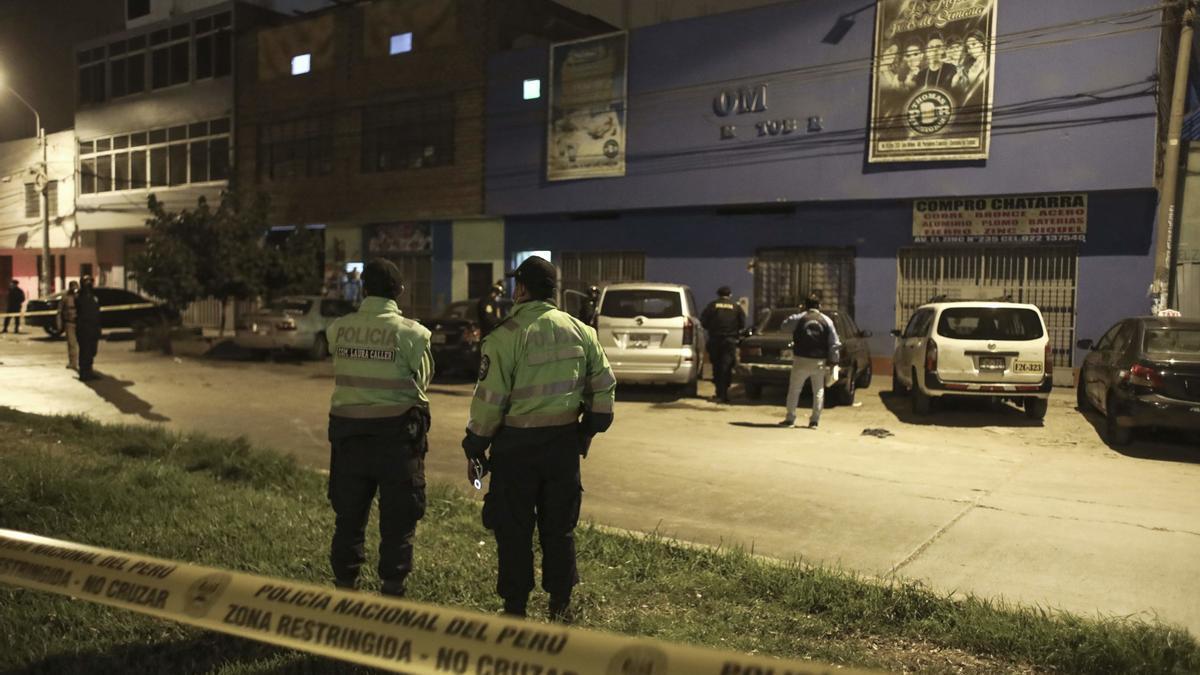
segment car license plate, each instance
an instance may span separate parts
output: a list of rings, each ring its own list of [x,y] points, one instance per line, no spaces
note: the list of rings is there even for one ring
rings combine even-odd
[[[632,333],[629,336],[629,341],[628,343],[630,348],[649,348],[652,337],[650,334]]]
[[[447,335],[439,333],[435,333],[431,335],[431,344],[445,344],[447,340]]]
[[[979,370],[1002,371],[1006,368],[1005,357],[994,357],[984,356],[979,358]]]
[[[1043,372],[1043,364],[1040,362],[1026,362],[1016,361],[1013,366],[1013,373],[1039,373]]]

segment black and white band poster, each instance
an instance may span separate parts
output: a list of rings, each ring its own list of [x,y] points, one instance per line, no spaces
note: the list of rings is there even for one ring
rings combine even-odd
[[[625,155],[627,96],[627,33],[620,32],[587,39],[555,44],[551,48],[548,129],[547,181],[600,177],[623,176],[625,172]]]
[[[868,162],[901,162],[987,159],[989,149],[993,85],[996,13],[999,0],[879,0],[877,5],[871,117]]]

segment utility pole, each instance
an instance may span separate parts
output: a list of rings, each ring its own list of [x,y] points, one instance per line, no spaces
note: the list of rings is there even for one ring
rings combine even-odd
[[[1151,289],[1154,314],[1167,309],[1172,299],[1171,281],[1173,274],[1173,244],[1177,211],[1178,178],[1180,159],[1180,140],[1185,113],[1187,88],[1193,39],[1193,23],[1196,15],[1195,0],[1188,0],[1183,17],[1178,48],[1164,160],[1164,167],[1157,218],[1157,239],[1155,255],[1155,273]]]
[[[42,278],[43,282],[39,291],[40,297],[46,298],[51,294],[53,285],[49,234],[50,228],[49,176],[48,157],[48,140],[45,130],[40,124],[40,117],[38,122],[42,153],[42,165],[40,170],[42,213]]]

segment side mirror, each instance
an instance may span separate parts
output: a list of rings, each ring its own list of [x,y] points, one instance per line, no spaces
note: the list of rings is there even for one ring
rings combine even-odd
[[[902,336],[902,331],[899,329],[892,329],[890,332],[891,335],[898,338]]]
[[[1094,348],[1094,344],[1093,340],[1089,339],[1082,339],[1077,341],[1076,345],[1078,349],[1085,350],[1091,350]]]
[[[873,335],[872,331],[864,330],[859,332],[859,337],[866,338],[871,338]]]

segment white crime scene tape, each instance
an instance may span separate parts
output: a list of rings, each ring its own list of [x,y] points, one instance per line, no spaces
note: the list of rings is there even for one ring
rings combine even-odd
[[[115,311],[121,311],[156,307],[155,303],[135,303],[131,304],[101,306],[98,310],[102,312]],[[0,318],[17,317],[42,316],[55,316],[59,314],[59,310],[41,310],[21,312],[0,313]]]
[[[472,673],[476,675],[806,675],[868,672],[799,660],[778,660],[519,619],[335,589],[93,547],[0,528],[0,582],[30,589],[56,593],[246,638],[391,671],[410,673]]]

